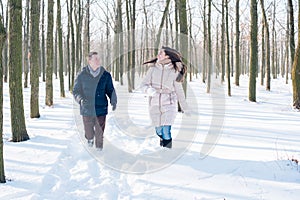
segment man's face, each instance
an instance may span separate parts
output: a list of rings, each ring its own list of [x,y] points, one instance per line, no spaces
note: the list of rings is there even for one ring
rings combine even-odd
[[[89,64],[93,69],[97,69],[96,68],[100,67],[100,59],[99,55],[93,55],[89,60]]]

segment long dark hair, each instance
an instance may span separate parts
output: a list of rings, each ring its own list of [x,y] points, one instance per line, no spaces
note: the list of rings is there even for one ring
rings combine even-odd
[[[176,77],[176,81],[181,82],[183,81],[185,75],[187,70],[186,70],[187,68],[185,64],[182,60],[182,57],[180,53],[176,50],[172,48],[164,46],[162,46],[162,48],[167,56],[168,56],[172,63],[175,70],[179,72],[179,74],[177,78]],[[145,62],[142,64],[156,63],[158,59],[156,58],[153,59]]]

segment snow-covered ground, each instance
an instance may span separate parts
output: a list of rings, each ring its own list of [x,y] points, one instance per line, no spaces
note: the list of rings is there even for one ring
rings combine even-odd
[[[300,136],[299,131],[300,113],[291,108],[292,94],[291,82],[286,86],[284,79],[272,80],[271,91],[265,91],[263,86],[257,85],[257,103],[248,102],[248,77],[242,76],[240,88],[232,84],[232,97],[227,97],[226,84],[213,86],[211,95],[206,93],[206,86],[198,79],[188,84],[188,101],[193,112],[190,117],[179,113],[173,128],[173,150],[166,150],[161,148],[147,114],[147,97],[138,91],[128,94],[125,87],[115,83],[119,101],[117,111],[108,113],[105,134],[105,142],[103,151],[99,152],[92,148],[87,147],[83,134],[81,119],[78,113],[78,106],[73,102],[72,95],[67,92],[67,98],[60,98],[58,80],[55,80],[54,107],[44,107],[45,92],[44,83],[40,83],[40,119],[30,119],[29,114],[30,88],[24,89],[24,100],[27,130],[31,139],[25,142],[17,143],[8,142],[11,137],[8,85],[4,83],[4,154],[7,183],[0,185],[0,199],[33,199],[99,199],[103,200],[155,199],[234,200],[253,199],[280,200],[284,199],[297,200],[300,195],[300,168],[294,160],[300,160]]]

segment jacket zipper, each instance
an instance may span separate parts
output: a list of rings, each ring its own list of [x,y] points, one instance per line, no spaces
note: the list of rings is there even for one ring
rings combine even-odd
[[[161,107],[162,106],[161,103],[161,91],[159,94],[159,102],[160,116],[160,125],[161,123],[161,118],[162,114]],[[160,90],[162,90],[163,79],[164,71],[164,65],[162,65],[162,72],[161,79]]]

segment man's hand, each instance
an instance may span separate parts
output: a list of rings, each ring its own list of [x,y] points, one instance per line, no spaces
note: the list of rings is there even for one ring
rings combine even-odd
[[[80,101],[80,105],[83,106],[83,105],[88,103],[89,102],[85,99],[81,99]]]
[[[116,109],[116,104],[113,104],[112,107],[112,111],[115,111]]]

